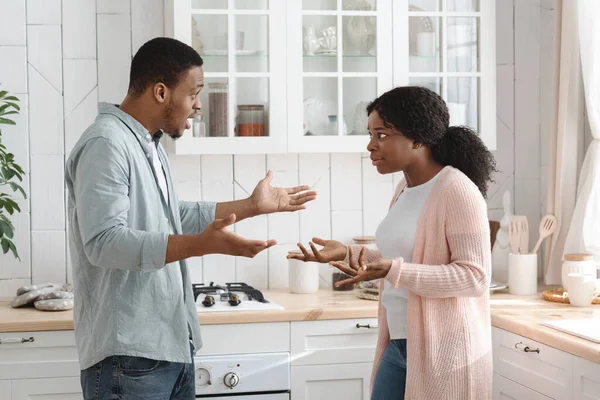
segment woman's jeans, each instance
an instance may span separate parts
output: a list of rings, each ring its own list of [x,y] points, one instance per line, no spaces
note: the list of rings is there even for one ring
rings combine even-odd
[[[403,400],[405,395],[406,375],[406,360],[407,354],[406,339],[396,339],[390,341],[386,349],[377,371],[371,396],[371,400]]]

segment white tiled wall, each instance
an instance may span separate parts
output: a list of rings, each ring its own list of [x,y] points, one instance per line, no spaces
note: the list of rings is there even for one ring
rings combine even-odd
[[[25,106],[16,126],[5,130],[3,139],[27,173],[25,184],[30,199],[21,201],[23,212],[13,219],[17,231],[16,240],[23,261],[18,262],[9,255],[0,255],[0,297],[12,295],[16,287],[30,282],[71,281],[71,268],[66,245],[65,194],[63,179],[64,160],[80,134],[94,120],[98,100],[120,102],[127,89],[130,57],[146,40],[163,34],[163,0],[0,0],[0,80],[3,88],[16,94]],[[349,241],[353,235],[373,234],[386,209],[398,177],[378,175],[362,154],[292,154],[288,155],[200,156],[171,157],[174,177],[181,198],[185,200],[232,200],[246,197],[269,168],[275,171],[274,185],[308,184],[319,192],[319,199],[309,205],[309,211],[292,214],[264,216],[239,223],[235,228],[238,233],[253,238],[276,238],[277,246],[251,260],[220,256],[191,259],[193,281],[222,281],[244,280],[261,287],[287,287],[287,269],[282,267],[285,254],[299,240],[305,243],[314,236]],[[552,101],[548,87],[553,83],[554,0],[497,0],[497,61],[498,149],[495,154],[501,171],[489,193],[490,218],[499,219],[502,212],[502,192],[512,190],[517,213],[526,213],[533,227],[539,221],[546,183],[543,165],[547,165],[546,146]]]

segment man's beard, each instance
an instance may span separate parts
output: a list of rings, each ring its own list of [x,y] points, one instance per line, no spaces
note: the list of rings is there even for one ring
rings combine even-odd
[[[165,128],[163,132],[167,134],[171,139],[176,140],[182,136],[182,132],[178,128],[174,128],[173,117],[172,118],[173,110],[173,106],[170,100],[164,112]]]

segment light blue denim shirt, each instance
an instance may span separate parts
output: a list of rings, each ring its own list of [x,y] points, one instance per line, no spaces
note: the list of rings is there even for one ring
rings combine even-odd
[[[186,260],[165,265],[166,250],[170,228],[177,234],[195,234],[201,232],[215,217],[216,204],[201,202],[179,202],[174,190],[168,158],[161,145],[157,150],[165,171],[171,207],[161,193],[152,161],[152,153],[148,139],[150,134],[137,120],[113,105],[101,103],[98,118],[83,134],[72,151],[66,163],[65,177],[68,190],[68,225],[75,294],[74,324],[81,369],[85,369],[112,355],[127,355],[174,362],[191,363],[189,340],[191,334],[195,349],[201,348],[200,329]]]

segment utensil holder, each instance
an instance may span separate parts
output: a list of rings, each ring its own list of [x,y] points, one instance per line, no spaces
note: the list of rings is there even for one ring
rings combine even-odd
[[[532,295],[537,293],[537,277],[538,263],[537,254],[516,254],[510,253],[508,259],[508,279],[509,293],[517,295]]]

